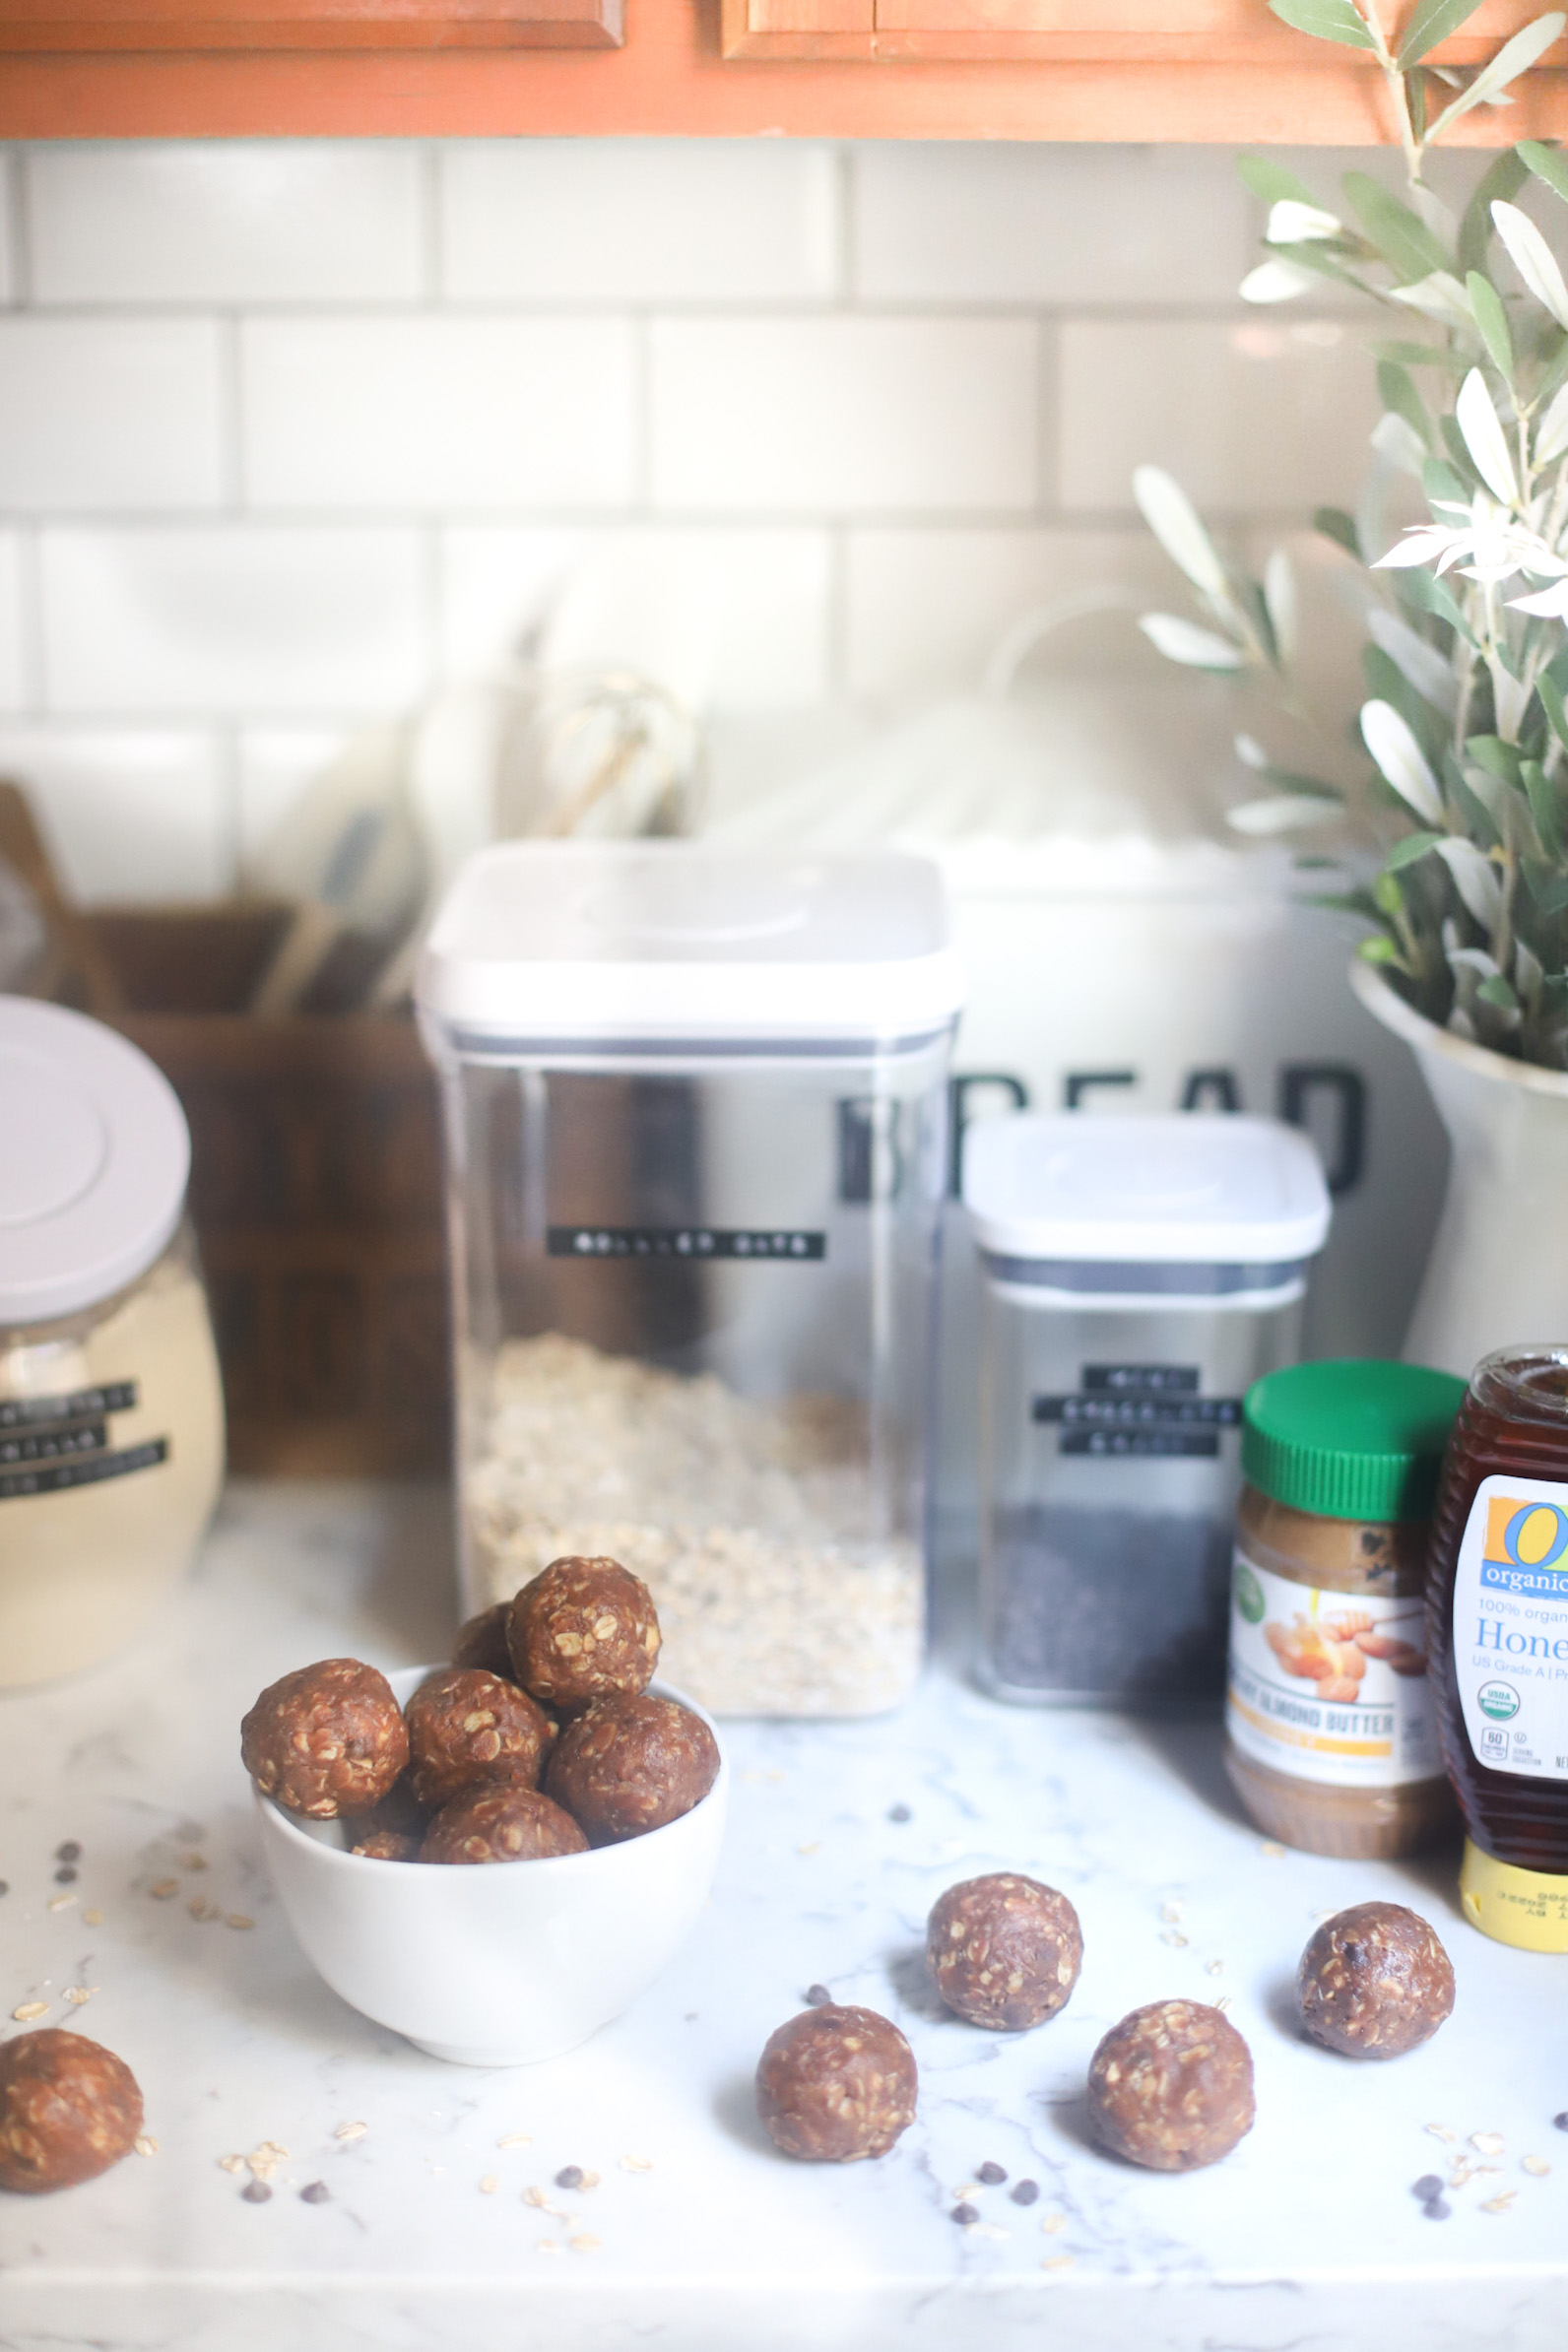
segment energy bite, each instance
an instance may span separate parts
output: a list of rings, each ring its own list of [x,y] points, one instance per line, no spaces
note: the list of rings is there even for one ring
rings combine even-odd
[[[0,2189],[38,2194],[83,2183],[99,2175],[130,2152],[144,2122],[142,2096],[132,2072],[116,2055],[90,2039],[59,2029],[45,2029],[21,2035],[0,2046]]]
[[[1168,2000],[1135,2009],[1106,2034],[1093,2054],[1088,2078],[1088,2119],[1095,2136],[1115,2154],[1152,2169],[1180,2171],[1201,2168],[1225,2156],[1252,2127],[1255,2115],[1252,2060],[1247,2043],[1217,2008],[1185,2000]]]
[[[509,1680],[480,1668],[449,1667],[428,1677],[409,1699],[406,1715],[410,1753],[409,1779],[418,1801],[438,1808],[475,1780],[506,1778],[535,1787],[554,1729],[538,1704]]]
[[[519,1592],[512,1604],[507,1637],[515,1675],[529,1693],[547,1705],[572,1710],[614,1693],[640,1694],[651,1679],[662,1642],[657,1617],[647,1586],[613,1559],[570,1556],[555,1560]]]
[[[1430,2039],[1453,2011],[1456,1980],[1447,1953],[1431,1927],[1414,1912],[1391,1902],[1370,1902],[1346,1910],[1321,1925],[1308,1942],[1297,1971],[1297,1995],[1303,2026],[1312,2039],[1344,2056],[1377,2059],[1401,2056]]]
[[[418,1860],[426,1863],[479,1864],[550,1858],[587,1851],[587,1838],[573,1818],[543,1793],[512,1782],[483,1784],[455,1797],[436,1815],[422,1844]]]
[[[512,1604],[502,1601],[463,1622],[455,1639],[451,1662],[453,1667],[478,1668],[510,1680],[514,1672],[507,1640],[507,1630]]]
[[[600,1700],[566,1726],[549,1759],[544,1782],[549,1795],[573,1814],[595,1848],[636,1837],[685,1815],[708,1794],[719,1772],[719,1747],[705,1721],[669,1698],[621,1694]]]
[[[241,1722],[241,1758],[262,1792],[289,1809],[316,1819],[364,1813],[388,1793],[409,1761],[409,1745],[403,1715],[384,1675],[353,1659],[332,1659],[290,1672],[264,1690]]]
[[[928,1972],[944,2003],[969,2024],[996,2030],[1019,2030],[1043,2022],[1065,2005],[1077,1982],[1082,1958],[1082,1934],[1075,1907],[1062,1893],[1019,1873],[995,1873],[955,1885],[940,1896],[929,1917],[926,1948]]]
[[[863,2007],[828,2004],[806,2010],[778,2029],[766,2043],[756,2071],[756,2105],[763,2125],[782,2153],[805,2160],[846,2162],[884,2154],[914,2120],[918,2083],[915,2059],[905,2037],[890,2021]]]

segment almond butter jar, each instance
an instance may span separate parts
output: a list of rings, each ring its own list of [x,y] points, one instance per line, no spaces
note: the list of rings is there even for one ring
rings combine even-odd
[[[1253,1821],[1270,1835],[1299,1849],[1348,1859],[1391,1859],[1416,1851],[1454,1823],[1454,1803],[1441,1759],[1435,1706],[1426,1675],[1424,1610],[1428,1527],[1447,1434],[1466,1392],[1463,1380],[1421,1367],[1366,1359],[1304,1364],[1267,1375],[1250,1389],[1243,1405],[1242,1485],[1233,1567],[1225,1754],[1227,1772]]]

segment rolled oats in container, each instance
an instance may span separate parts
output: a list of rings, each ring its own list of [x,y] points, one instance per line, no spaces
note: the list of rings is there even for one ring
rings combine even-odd
[[[650,1591],[664,1636],[659,1674],[717,1714],[855,1716],[896,1705],[913,1683],[925,1650],[925,1437],[937,1225],[946,1166],[946,1080],[959,987],[935,868],[893,853],[790,860],[678,842],[527,843],[486,851],[460,874],[434,924],[417,987],[423,1031],[442,1079],[453,1251],[461,1552],[469,1607],[502,1601],[558,1558],[616,1561]]]

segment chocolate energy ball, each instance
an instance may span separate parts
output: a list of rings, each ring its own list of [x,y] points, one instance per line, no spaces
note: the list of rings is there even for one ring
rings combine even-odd
[[[708,1794],[717,1776],[721,1757],[713,1733],[703,1720],[673,1700],[649,1696],[619,1695],[599,1701],[567,1725],[551,1755],[544,1782],[550,1796],[571,1812],[595,1848],[642,1835],[686,1813]]]
[[[571,1710],[613,1693],[640,1694],[651,1679],[662,1641],[650,1593],[640,1580],[612,1559],[569,1556],[555,1561],[515,1596],[507,1635],[516,1677],[533,1696],[547,1705]]]
[[[996,1873],[957,1884],[940,1896],[927,1921],[927,1967],[943,2002],[968,2023],[997,2030],[1030,2028],[1055,2014],[1069,1999],[1082,1963],[1082,1936],[1075,1906],[1058,1891],[1021,1874]]]
[[[435,1816],[420,1848],[419,1861],[427,1863],[478,1864],[544,1859],[587,1851],[587,1840],[577,1823],[549,1797],[538,1791],[516,1783],[498,1782],[479,1785],[455,1797]]]
[[[426,1806],[441,1807],[469,1784],[481,1779],[515,1779],[530,1787],[537,1785],[542,1762],[553,1735],[553,1726],[535,1701],[509,1681],[481,1668],[449,1667],[427,1678],[409,1699],[406,1715],[410,1751],[409,1776],[416,1798]]]
[[[1114,2153],[1154,2170],[1183,2171],[1203,2167],[1224,2157],[1252,2127],[1255,2112],[1252,2058],[1246,2042],[1220,2011],[1207,2004],[1171,1999],[1135,2009],[1106,2034],[1093,2054],[1088,2080],[1088,2116],[1093,2134]]]
[[[756,2070],[756,2097],[759,2116],[773,2142],[786,2154],[806,2160],[844,2162],[884,2154],[914,2120],[918,2085],[916,2062],[905,2037],[890,2021],[863,2007],[826,2004],[798,2014],[769,2038]]]
[[[386,1795],[408,1763],[408,1739],[402,1712],[385,1678],[376,1670],[353,1659],[332,1659],[291,1672],[264,1690],[242,1721],[242,1760],[261,1790],[288,1809],[317,1818],[362,1813]]]
[[[512,1604],[503,1601],[465,1621],[454,1640],[451,1663],[455,1667],[480,1668],[510,1681],[514,1672],[507,1640],[507,1630]]]
[[[39,2193],[83,2183],[102,2173],[130,2151],[143,2124],[143,2099],[132,2072],[117,2056],[92,2040],[64,2030],[46,2029],[21,2035],[0,2046],[0,2189]]]
[[[1447,2019],[1454,2007],[1455,1980],[1449,1957],[1432,1927],[1414,1912],[1391,1902],[1369,1902],[1341,1912],[1318,1927],[1305,1948],[1297,1973],[1297,1995],[1304,2029],[1314,2040],[1345,2056],[1377,2059],[1398,2057],[1427,2041]]]

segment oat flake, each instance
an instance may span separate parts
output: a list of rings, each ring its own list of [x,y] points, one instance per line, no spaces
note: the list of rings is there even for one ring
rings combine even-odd
[[[1073,2255],[1065,2254],[1046,2257],[1041,2264],[1042,2269],[1049,2271],[1061,2271],[1073,2265],[1075,2259]]]
[[[71,1987],[66,1990],[64,1997],[73,2004],[79,2006],[84,2004],[100,1989],[96,1987]]]
[[[1470,2145],[1484,2155],[1496,2155],[1502,2152],[1505,2144],[1503,2136],[1497,2132],[1488,2131],[1470,2134]]]
[[[502,2136],[496,2142],[497,2148],[504,2150],[532,2144],[531,2135],[521,2132],[513,2132]]]
[[[1508,2189],[1481,2203],[1480,2210],[1490,2213],[1501,2213],[1510,2209],[1518,2192],[1513,2189]]]
[[[178,1880],[170,1878],[155,1883],[149,1890],[152,1897],[158,1900],[168,1900],[178,1894],[179,1890]]]
[[[1521,2170],[1535,2177],[1544,2177],[1549,2175],[1551,2168],[1548,2161],[1536,2155],[1528,2155],[1521,2160]]]
[[[160,2151],[160,2144],[156,2138],[146,2134],[137,2136],[133,2143],[134,2151],[140,2156],[150,2158],[156,2156]]]
[[[49,2003],[39,2000],[21,2003],[13,2009],[12,2016],[15,2021],[27,2023],[47,2013]]]
[[[620,2167],[624,2171],[636,2173],[648,2173],[653,2169],[652,2161],[642,2156],[627,2154],[620,2158]]]
[[[601,2250],[601,2242],[595,2235],[583,2233],[573,2236],[568,2242],[572,2251],[580,2253],[593,2253]]]
[[[348,2122],[336,2127],[334,2137],[341,2142],[353,2141],[364,2136],[367,2130],[367,2124],[362,2122]]]
[[[102,1913],[97,1909],[88,1909],[83,1911],[83,1924],[96,1927],[102,1925]]]
[[[497,2176],[490,2174],[483,2177],[478,2185],[482,2194],[493,2194],[498,2190],[499,2183]]]

